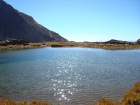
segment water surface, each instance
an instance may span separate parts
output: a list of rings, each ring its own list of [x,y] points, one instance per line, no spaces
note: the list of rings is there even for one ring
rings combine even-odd
[[[12,99],[16,101],[21,101],[25,100],[29,101],[35,99],[42,101],[46,101],[54,104],[55,105],[83,105],[96,102],[99,99],[103,97],[110,99],[114,101],[119,101],[122,95],[126,92],[132,87],[134,83],[140,81],[140,50],[108,50],[88,48],[40,48],[38,49],[19,50],[7,51],[0,51],[0,97],[8,98]]]

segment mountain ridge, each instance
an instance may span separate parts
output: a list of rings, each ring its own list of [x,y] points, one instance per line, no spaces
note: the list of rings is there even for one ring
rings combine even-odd
[[[24,13],[20,12],[12,7],[12,6],[6,3],[5,1],[1,0],[0,1],[0,38],[8,38],[21,39],[30,42],[38,42],[55,41],[66,41],[68,40],[64,38],[57,33],[52,31],[51,31],[38,23],[34,20],[34,18]]]

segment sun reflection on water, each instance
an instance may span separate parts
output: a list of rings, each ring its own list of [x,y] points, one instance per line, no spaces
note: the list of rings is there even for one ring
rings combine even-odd
[[[54,102],[54,105],[60,105],[60,103],[63,105],[82,105],[86,104],[90,102],[95,102],[101,97],[105,97],[116,100],[120,98],[122,93],[131,86],[132,86],[135,81],[137,82],[140,77],[139,72],[139,65],[140,53],[128,51],[123,52],[121,51],[110,51],[94,49],[74,48],[56,49],[47,48],[45,49],[33,50],[17,52],[15,53],[19,53],[13,55],[22,55],[18,57],[16,56],[8,56],[16,59],[17,57],[17,62],[8,61],[11,63],[4,64],[6,63],[0,64],[0,97],[13,98],[18,101],[23,100],[29,100],[36,99],[44,101],[49,101],[50,103]],[[0,56],[0,62],[4,62],[2,53]],[[24,59],[21,62],[20,59]]]

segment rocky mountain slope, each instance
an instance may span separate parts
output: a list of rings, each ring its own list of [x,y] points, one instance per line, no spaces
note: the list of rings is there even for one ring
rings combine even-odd
[[[32,17],[20,12],[12,7],[12,6],[6,3],[5,1],[1,0],[0,1],[0,38],[6,38],[21,39],[30,42],[38,42],[55,41],[67,41],[66,39],[62,37],[57,33],[49,30],[43,26],[37,23]]]

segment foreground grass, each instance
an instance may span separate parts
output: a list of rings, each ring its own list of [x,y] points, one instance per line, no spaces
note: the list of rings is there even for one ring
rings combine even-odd
[[[11,100],[5,99],[1,98],[3,99],[0,99],[0,105],[53,105],[46,102],[41,102],[34,100],[30,102],[25,102],[27,101],[23,102],[15,102]]]
[[[116,103],[109,100],[105,99],[104,98],[99,100],[98,105],[140,105],[140,82],[139,82],[135,84],[132,89],[129,90],[131,91],[129,91],[123,95],[123,96],[120,101],[120,103]]]
[[[31,48],[46,47],[82,47],[95,48],[110,49],[114,50],[119,49],[140,49],[140,44],[105,44],[99,43],[83,42],[44,42],[42,43],[29,43],[26,45],[14,45],[0,46],[0,49],[18,49]]]
[[[140,105],[140,82],[139,82],[135,84],[132,89],[123,95],[123,96],[120,101],[120,103],[113,102],[104,98],[100,99],[97,104],[90,104],[93,105]],[[15,102],[11,100],[1,98],[0,101],[0,105],[52,105],[54,104],[50,104],[46,102],[40,102],[35,100],[30,102]]]
[[[124,94],[124,95],[121,100],[121,105],[140,105],[140,82],[138,82],[138,84],[137,82],[131,90],[130,88],[130,91]]]

